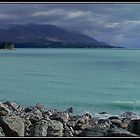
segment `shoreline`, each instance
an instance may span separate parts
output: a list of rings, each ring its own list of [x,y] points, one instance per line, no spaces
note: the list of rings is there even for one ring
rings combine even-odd
[[[128,111],[116,116],[117,115],[113,115],[106,113],[108,112],[101,112],[99,113],[95,112],[92,114],[88,112],[84,113],[80,115],[74,114],[74,109],[73,107],[69,107],[69,108],[63,111],[59,111],[56,109],[51,109],[47,108],[42,104],[38,103],[34,106],[28,106],[24,107],[19,105],[14,102],[4,101],[0,101],[0,137],[139,137],[140,135],[140,116],[137,114],[133,112],[128,112]]]

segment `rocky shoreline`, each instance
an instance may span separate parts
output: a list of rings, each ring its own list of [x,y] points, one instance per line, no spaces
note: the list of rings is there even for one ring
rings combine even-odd
[[[0,137],[139,137],[140,135],[140,116],[137,114],[133,112],[125,112],[117,116],[115,115],[111,115],[105,112],[95,113],[91,114],[89,113],[85,113],[81,115],[75,115],[73,112],[73,108],[71,107],[63,111],[59,111],[56,109],[46,109],[44,105],[38,103],[34,106],[31,106],[23,107],[13,102],[5,101],[1,101],[0,104]]]

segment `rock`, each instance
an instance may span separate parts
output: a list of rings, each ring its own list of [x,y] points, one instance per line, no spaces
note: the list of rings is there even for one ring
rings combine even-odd
[[[1,101],[0,103],[0,116],[4,116],[10,114],[11,112]]]
[[[88,124],[89,120],[90,120],[88,116],[84,115],[75,122],[78,124]]]
[[[107,136],[110,137],[137,137],[137,135],[133,134],[125,129],[116,127],[112,128],[109,128],[107,132]]]
[[[57,120],[61,122],[61,123],[65,123],[68,122],[68,121],[70,118],[68,113],[64,112],[57,112],[53,114],[50,116],[50,119],[55,120]]]
[[[111,123],[118,127],[124,128],[128,127],[119,119],[113,119],[109,121],[111,122]]]
[[[129,131],[140,136],[140,119],[134,119],[136,120],[131,120],[128,125],[128,131]]]
[[[88,124],[83,124],[85,125],[81,125],[80,130],[83,130],[87,128],[94,128],[92,126]]]
[[[67,125],[71,127],[75,127],[76,123],[76,121],[70,119],[68,122],[66,122]]]
[[[72,132],[70,131],[64,130],[64,137],[73,137],[74,136]]]
[[[73,108],[71,107],[67,109],[63,112],[69,113],[73,113]]]
[[[74,127],[75,130],[83,130],[87,128],[95,128],[95,124],[92,123],[94,122],[90,123],[92,122],[87,122],[83,119],[80,119],[80,121],[79,119]]]
[[[9,110],[17,111],[18,105],[17,104],[13,102],[6,101],[2,103],[9,108]]]
[[[30,129],[32,125],[30,120],[27,118],[25,118],[24,121],[25,134],[25,136],[30,136],[31,134]]]
[[[82,130],[75,130],[74,133],[75,138],[76,137],[80,136],[80,135],[82,132]]]
[[[83,137],[106,137],[107,135],[107,130],[109,129],[105,128],[85,128],[87,129],[83,129],[85,130],[78,135],[78,136]]]
[[[0,126],[0,137],[4,137],[5,135],[2,128]]]
[[[109,114],[106,112],[99,112],[99,114]]]
[[[90,113],[86,113],[82,116],[85,117],[87,117],[89,120],[92,119],[92,115]]]
[[[118,116],[112,116],[108,118],[109,120],[120,119]]]
[[[42,112],[38,109],[34,109],[33,113],[39,117],[40,120],[43,116],[42,117]]]
[[[3,131],[4,132],[6,136],[24,136],[24,123],[22,119],[18,116],[12,115],[11,116],[7,115],[5,116],[0,117],[0,127],[2,127]]]
[[[139,117],[136,113],[127,111],[128,112],[125,112],[119,116],[122,118],[124,118],[130,120],[134,119],[138,119]]]
[[[106,119],[102,119],[98,120],[98,122],[97,127],[110,127],[110,123],[111,125],[110,120]]]
[[[70,120],[69,118],[68,122],[66,122],[68,126],[75,127],[75,126],[77,123],[78,119],[82,118],[80,117],[82,116],[76,115],[74,116],[70,116]]]
[[[90,118],[89,125],[93,128],[94,128],[98,126],[98,121],[92,118],[91,120]]]
[[[35,127],[34,137],[35,136],[39,136],[37,137],[42,136],[47,136],[48,122],[49,121],[44,120],[40,120],[42,121],[39,121]]]
[[[64,137],[72,137],[74,132],[73,128],[71,127],[66,126],[68,125],[64,125],[64,131],[63,129]]]
[[[103,119],[107,119],[113,115],[109,114],[108,115],[105,111],[105,113],[99,113],[101,114],[97,113],[93,113],[93,117],[92,118],[98,121],[98,120]]]
[[[108,120],[110,120],[110,122],[114,125],[118,127],[125,128],[127,128],[128,125],[126,124],[124,120],[121,120],[119,117],[115,116],[111,116],[113,117],[109,117]]]
[[[64,131],[63,125],[60,121],[52,120],[53,121],[49,121],[49,124],[47,132],[47,136],[52,137],[62,137],[63,135],[63,129]]]
[[[44,112],[45,108],[45,106],[39,103],[38,102],[35,106],[35,108],[39,109],[41,112]]]
[[[82,130],[86,128],[92,128],[93,126],[93,122],[90,120],[93,120],[91,114],[87,113],[85,114],[83,114],[80,118],[79,116],[75,122],[76,122],[76,123],[74,127],[75,130]]]
[[[25,113],[33,112],[34,108],[30,106],[28,107],[27,107],[24,109]]]
[[[50,110],[43,112],[43,116],[45,119],[46,116],[50,116],[57,112],[57,110],[55,109],[51,109],[53,110]]]
[[[32,124],[36,124],[40,119],[41,118],[37,115],[32,113],[31,115],[30,113],[29,120],[30,120]]]

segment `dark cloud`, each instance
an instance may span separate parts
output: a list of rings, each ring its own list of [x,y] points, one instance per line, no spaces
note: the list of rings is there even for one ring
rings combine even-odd
[[[82,32],[91,36],[100,41],[102,41],[110,43],[113,45],[118,45],[131,47],[132,46],[138,46],[139,39],[140,35],[140,16],[139,12],[140,8],[140,4],[115,4],[117,3],[111,4],[68,4],[33,4],[29,3],[31,4],[0,4],[0,22],[1,27],[5,27],[8,24],[17,24],[36,23],[51,24],[71,30],[75,30],[79,32]]]

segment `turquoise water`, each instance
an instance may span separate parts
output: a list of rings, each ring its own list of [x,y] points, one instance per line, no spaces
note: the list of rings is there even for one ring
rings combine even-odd
[[[74,107],[74,111],[78,113],[82,113],[87,111],[94,112],[100,112],[104,111],[112,113],[119,113],[125,111],[131,111],[140,112],[140,50],[115,50],[109,49],[105,50],[95,49],[18,49],[14,50],[8,50],[0,51],[0,101],[7,100],[14,101],[24,106],[30,105],[34,105],[38,102],[45,104],[46,108],[56,108],[62,110],[64,110],[69,107]]]

